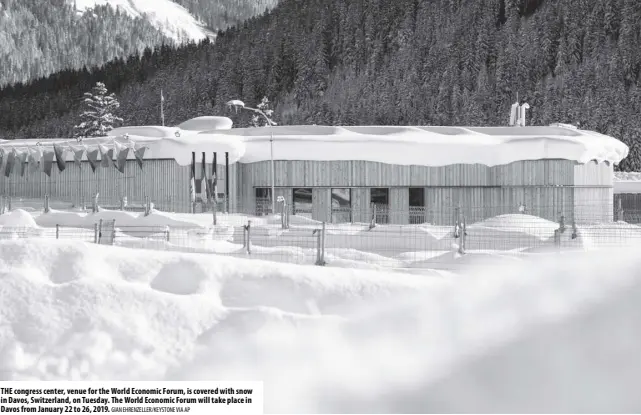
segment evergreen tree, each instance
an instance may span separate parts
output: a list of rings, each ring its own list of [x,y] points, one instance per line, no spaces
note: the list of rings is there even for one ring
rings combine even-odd
[[[113,93],[109,94],[107,89],[104,83],[99,82],[93,87],[92,92],[85,92],[83,102],[89,108],[80,115],[82,122],[74,127],[75,131],[75,137],[79,138],[88,137],[95,137],[106,136],[109,131],[113,129],[115,124],[123,121],[123,119],[114,115],[113,112],[119,108],[120,104]]]
[[[273,111],[270,107],[270,103],[267,97],[263,97],[261,101],[257,106],[257,109],[261,110],[269,119],[272,119]],[[267,121],[262,116],[258,114],[254,114],[252,117],[251,122],[254,127],[258,127],[267,126]]]

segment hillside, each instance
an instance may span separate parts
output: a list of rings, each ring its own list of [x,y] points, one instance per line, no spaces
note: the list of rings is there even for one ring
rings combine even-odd
[[[3,65],[0,74],[0,86],[33,80],[63,70],[104,65],[111,60],[123,58],[143,52],[146,47],[154,48],[163,44],[178,44],[213,37],[215,30],[222,29],[265,11],[267,7],[273,6],[277,0],[36,0],[0,0],[0,61]]]
[[[639,38],[641,34],[641,3],[634,0],[423,0],[282,0],[272,12],[221,33],[214,46],[210,43],[160,51],[143,59],[116,62],[96,73],[66,72],[23,88],[0,91],[0,133],[10,137],[68,135],[78,112],[77,99],[95,80],[102,80],[119,95],[126,124],[158,123],[158,99],[161,86],[167,99],[165,111],[168,123],[177,123],[190,117],[207,114],[230,114],[223,104],[234,97],[255,105],[264,94],[277,104],[275,116],[280,123],[355,124],[506,125],[510,106],[518,96],[531,105],[527,124],[571,123],[618,137],[631,146],[631,155],[619,166],[623,169],[640,170],[641,106]],[[233,116],[239,126],[247,122],[247,114]]]
[[[204,24],[196,19],[188,10],[176,3],[170,0],[74,0],[76,9],[83,12],[99,6],[109,5],[113,8],[121,11],[134,18],[142,18],[146,20],[159,30],[166,36],[180,43],[191,40],[196,41],[201,40],[208,36],[213,36],[212,32],[204,27]]]

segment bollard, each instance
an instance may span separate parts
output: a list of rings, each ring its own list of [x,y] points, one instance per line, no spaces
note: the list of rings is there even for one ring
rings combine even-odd
[[[168,226],[166,229],[166,240],[169,244],[170,240],[170,229]]]
[[[99,220],[98,231],[98,243],[100,244],[102,240],[103,219],[101,219]]]
[[[11,196],[7,196],[7,211],[10,212],[12,211],[12,200]]]
[[[97,213],[98,209],[98,203],[99,193],[96,193],[93,200],[92,209],[93,213]]]
[[[120,201],[120,210],[124,212],[127,204],[127,200],[126,196],[121,196]]]
[[[56,239],[59,239],[60,233],[60,228],[59,224],[56,224]]]
[[[98,223],[94,223],[94,243],[98,244],[99,234]]]
[[[49,195],[45,195],[44,202],[44,213],[48,213],[50,212],[49,201]]]
[[[624,220],[623,217],[624,212],[622,206],[622,200],[620,197],[617,202],[617,221],[622,221]]]

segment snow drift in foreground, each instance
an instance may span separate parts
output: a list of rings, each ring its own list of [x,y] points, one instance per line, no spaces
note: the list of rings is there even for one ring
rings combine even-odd
[[[204,255],[141,251],[71,242],[35,240],[0,242],[0,379],[169,379],[264,380],[266,412],[585,412],[626,412],[638,410],[641,400],[636,386],[641,382],[641,361],[638,357],[641,287],[638,251],[536,255],[536,265],[524,260],[449,278],[279,264]]]

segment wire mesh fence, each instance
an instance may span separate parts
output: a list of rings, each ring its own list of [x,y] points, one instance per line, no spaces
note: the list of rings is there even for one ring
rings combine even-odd
[[[641,217],[641,211],[610,209],[610,220],[602,220],[603,211],[596,212],[593,220],[576,221],[571,213],[584,208],[583,219],[590,219],[588,206],[575,205],[572,212],[557,212],[557,220],[550,220],[533,215],[524,209],[517,213],[502,214],[474,221],[474,212],[485,211],[486,207],[475,208],[458,206],[437,212],[439,216],[450,219],[443,224],[430,223],[425,216],[426,210],[419,209],[398,211],[388,210],[379,207],[361,215],[360,219],[335,223],[313,220],[307,210],[295,215],[287,211],[283,214],[259,216],[220,214],[215,226],[210,212],[196,215],[166,213],[157,211],[138,214],[104,210],[85,213],[70,211],[33,215],[34,225],[13,224],[11,215],[0,215],[0,239],[37,238],[71,240],[141,249],[215,254],[300,264],[399,270],[424,269],[439,269],[454,270],[486,259],[512,257],[543,252],[582,249],[593,249],[641,245],[641,225],[614,219],[621,217]],[[396,224],[388,218],[397,218],[403,215],[412,218],[411,223]],[[360,214],[353,209],[349,215]]]

